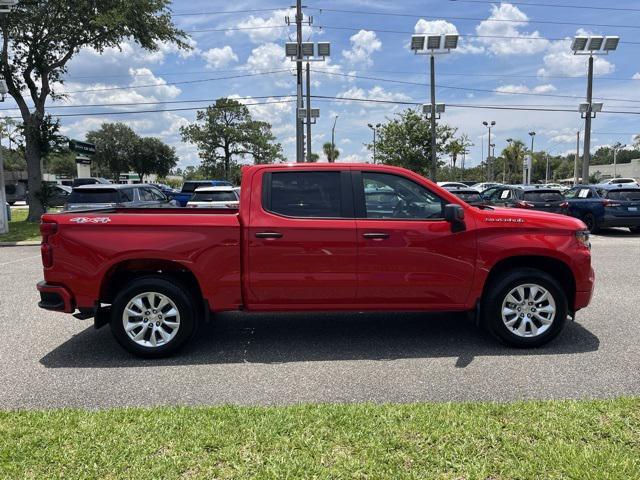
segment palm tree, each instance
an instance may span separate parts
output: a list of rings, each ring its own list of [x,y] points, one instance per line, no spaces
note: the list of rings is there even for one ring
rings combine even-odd
[[[455,171],[457,159],[459,155],[463,154],[466,148],[464,144],[463,139],[455,139],[448,143],[445,149],[448,154],[449,154],[451,158],[452,166],[453,177],[455,178]]]
[[[323,151],[326,157],[329,162],[335,162],[335,160],[339,157],[340,153],[338,149],[334,147],[334,146],[331,142],[327,142],[323,144]]]

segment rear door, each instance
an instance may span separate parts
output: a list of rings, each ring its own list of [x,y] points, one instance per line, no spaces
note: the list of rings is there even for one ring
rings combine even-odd
[[[535,209],[538,210],[554,213],[564,213],[564,212],[561,206],[565,198],[559,190],[553,190],[538,190],[524,191],[523,196],[523,200],[528,203],[533,204]]]
[[[606,214],[617,218],[624,219],[640,218],[640,188],[622,188],[614,190],[609,190],[606,194],[606,199],[608,200],[605,204],[605,210]]]
[[[424,185],[406,177],[390,173],[353,171],[359,250],[358,301],[364,308],[395,309],[430,309],[451,308],[464,305],[470,292],[475,268],[476,248],[476,237],[473,228],[453,234],[449,223],[444,220],[444,206],[446,202]]]
[[[357,284],[356,226],[353,211],[353,200],[349,171],[300,167],[286,170],[276,169],[257,172],[253,180],[249,223],[246,242],[248,250],[248,283],[247,302],[250,309],[319,309],[344,308],[355,303]],[[256,190],[255,185],[262,185],[262,189]]]

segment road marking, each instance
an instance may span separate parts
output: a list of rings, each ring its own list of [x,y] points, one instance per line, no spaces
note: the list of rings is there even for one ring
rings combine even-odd
[[[23,257],[23,258],[11,261],[4,263],[0,263],[0,267],[15,263],[17,263],[25,260],[32,259],[40,257],[40,255],[36,255],[28,257]]]

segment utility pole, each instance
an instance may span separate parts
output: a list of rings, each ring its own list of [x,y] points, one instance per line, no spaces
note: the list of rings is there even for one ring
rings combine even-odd
[[[375,125],[371,124],[368,124],[368,127],[373,130],[373,163],[376,164],[377,162],[376,149],[377,151],[377,131],[381,126],[380,122],[379,123]]]
[[[302,52],[302,25],[303,21],[302,4],[302,0],[296,0],[296,29],[297,35],[296,39],[297,43],[297,59],[296,63],[297,77],[297,106],[295,116],[296,114],[296,144],[297,148],[296,153],[296,162],[300,163],[304,162],[304,143],[303,120],[299,116],[299,111],[303,108],[302,87],[303,89]]]
[[[437,165],[436,142],[436,114],[435,81],[435,57],[433,52],[430,57],[430,74],[431,118],[431,180],[435,182],[437,174]]]
[[[493,168],[491,154],[491,131],[492,127],[496,125],[495,121],[488,122],[484,120],[483,125],[488,128],[488,134],[487,167],[487,181],[490,182],[493,180]]]
[[[579,163],[580,153],[579,154],[580,148],[580,131],[578,131],[577,134],[577,144],[576,155],[574,161],[574,186],[579,184],[579,180],[579,166],[578,168]]]
[[[3,162],[2,141],[2,126],[0,126],[0,234],[6,234],[9,232],[8,217],[6,207],[7,204],[6,199],[5,185],[4,166]]]
[[[310,68],[310,64],[311,63],[307,62],[306,67],[306,125],[307,147],[307,156],[306,161],[311,163],[312,153],[312,146],[311,123],[311,93]]]
[[[549,183],[549,156],[547,152],[545,152],[546,163],[545,178],[545,183]]]
[[[334,116],[334,121],[332,129],[331,146],[331,154],[329,159],[328,160],[330,163],[334,163],[336,159],[335,158],[335,130],[338,117],[338,115]]]
[[[589,110],[585,118],[585,131],[582,168],[582,177],[584,185],[589,183],[590,148],[591,136],[592,109],[593,77],[593,72],[594,58],[590,54],[588,62],[588,74],[587,97],[587,102],[589,105]]]

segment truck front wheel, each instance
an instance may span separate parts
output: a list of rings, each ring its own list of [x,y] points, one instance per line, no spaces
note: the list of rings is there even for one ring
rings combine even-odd
[[[146,358],[158,358],[171,355],[193,336],[196,325],[195,308],[193,299],[180,285],[158,276],[150,276],[133,280],[118,294],[112,306],[110,325],[114,337],[128,351],[138,356]]]
[[[565,292],[553,277],[542,271],[530,268],[520,268],[504,274],[491,284],[483,300],[483,324],[496,337],[508,345],[523,348],[537,347],[547,343],[559,334],[565,324],[568,312],[568,304]]]

